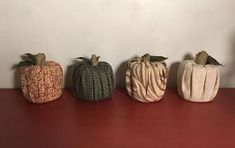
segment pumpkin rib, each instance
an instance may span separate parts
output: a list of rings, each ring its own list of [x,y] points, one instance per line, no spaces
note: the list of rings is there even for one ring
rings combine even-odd
[[[107,67],[109,66],[105,64],[107,63],[101,62],[100,61],[99,69],[97,69],[98,71],[98,73],[100,77],[100,83],[102,84],[101,87],[102,87],[101,90],[102,96],[98,98],[105,98],[103,99],[110,97],[111,95],[110,90],[112,89],[110,84],[109,82],[111,81],[109,77],[110,74],[108,73],[111,71],[107,70],[104,70],[108,68],[108,69],[111,67]]]
[[[94,77],[94,72],[92,68],[90,69],[91,71],[91,75],[92,81],[89,83],[93,85],[92,86],[91,89],[92,87],[92,91],[91,96],[92,94],[91,98],[93,98],[93,101],[96,101],[95,94],[95,90]]]
[[[157,62],[154,66],[155,76],[156,77],[154,77],[157,83],[156,83],[158,88],[161,88],[160,85],[161,87],[160,83],[162,82],[158,82],[161,80],[159,80],[160,76],[159,78],[159,72],[160,70],[157,64]]]
[[[126,88],[129,95],[132,96],[132,90],[131,77],[131,73],[129,68],[126,72],[125,83],[126,81]]]
[[[189,85],[190,83],[189,88],[190,88],[189,97],[190,99],[192,97],[192,93],[193,89],[192,90],[193,84],[192,80],[193,76],[193,72],[194,64],[192,64],[192,68],[190,72],[190,77],[189,81],[190,79]]]
[[[86,85],[82,85],[83,84],[87,84],[85,77],[85,76],[91,74],[88,72],[87,74],[87,65],[80,65],[82,66],[78,69],[78,73],[77,77],[81,77],[82,78],[78,78],[78,82],[76,83],[76,87],[78,95],[78,97],[82,99],[87,97],[86,94],[87,96],[87,92],[85,92],[87,86]],[[80,83],[82,84],[80,85],[79,85]],[[80,81],[81,79],[81,82]]]
[[[140,72],[141,68],[141,64],[137,64],[136,71],[135,69],[136,75],[136,77],[139,78],[140,82],[142,82],[143,83],[141,79],[141,70]]]
[[[184,95],[183,96],[184,93],[183,92],[184,88],[183,87],[184,81],[183,81],[185,74],[186,70],[185,61],[181,63],[180,64],[178,69],[177,80],[177,89],[179,93],[179,94],[182,98]]]
[[[35,88],[34,84],[34,80],[32,79],[30,75],[31,75],[31,71],[35,69],[31,69],[35,67],[31,66],[28,68],[30,68],[27,74],[26,73],[27,79],[27,84],[28,88],[27,86],[28,92],[27,92],[29,96],[29,98],[28,99],[33,101],[31,102],[35,102],[36,100],[35,101],[35,96],[31,93],[31,89],[29,88]],[[32,83],[29,83],[30,82]]]
[[[74,88],[73,86],[74,93],[76,97],[80,97],[81,93],[80,92],[84,91],[82,89],[82,85],[78,85],[83,82],[83,76],[78,72],[81,70],[77,69],[73,74],[73,84]]]
[[[138,66],[138,63],[137,63],[133,65],[132,72],[134,77],[138,77],[138,71],[136,70]]]
[[[44,74],[44,73],[43,68],[40,73],[40,75],[43,75],[42,79],[41,77],[40,80],[42,83],[43,84],[39,84],[38,88],[39,86],[40,90],[43,90],[43,94],[38,96],[41,97],[45,96],[45,90],[46,92],[45,86],[45,82],[44,77],[45,79]],[[40,93],[39,92],[39,94],[40,94]]]
[[[150,86],[149,87],[149,82],[145,88],[146,93],[145,98],[146,101],[147,99],[147,102],[152,102],[154,100],[153,96],[154,96],[151,90],[152,90]]]
[[[183,62],[179,64],[179,66],[177,74],[177,89],[180,96],[183,97],[183,90],[182,92],[183,88],[182,86],[184,82],[183,80],[185,71],[186,71],[185,68],[186,68],[185,63],[186,63],[184,60]]]
[[[154,75],[154,71],[151,67],[150,70],[149,79],[151,79],[152,77],[152,79],[149,83],[149,87],[147,87],[148,93],[150,96],[149,96],[151,99],[152,102],[153,100],[156,101],[160,100],[158,95],[157,94],[157,89],[156,91],[157,87],[156,86],[155,88],[153,83],[156,83],[156,81]],[[151,66],[153,66],[152,64]],[[154,84],[156,85],[158,84]]]
[[[104,86],[102,78],[104,76],[101,76],[101,74],[102,70],[98,70],[101,72],[98,73],[100,82],[101,84],[101,97],[104,97]]]
[[[144,85],[145,88],[146,86],[146,67],[145,62],[141,62],[139,65],[140,69],[140,71],[136,68],[136,70],[137,72],[138,70],[141,75],[139,78],[139,80],[141,80],[143,85]]]
[[[141,97],[143,99],[145,99],[144,95],[145,97],[144,93],[145,91],[142,86],[141,88],[141,84],[142,85],[139,81],[139,80],[134,77],[133,78],[132,82],[133,80],[133,90],[134,94],[133,92],[134,99],[135,98],[141,101]],[[136,96],[137,95],[139,96]]]
[[[109,81],[110,85],[111,87],[112,85],[110,92],[110,96],[112,96],[113,91],[115,87],[114,84],[114,77],[112,67],[110,65],[111,73],[110,71],[111,77],[111,81]]]
[[[29,101],[30,100],[29,91],[30,93],[29,88],[28,80],[29,82],[28,75],[27,77],[28,72],[26,72],[26,68],[29,68],[27,67],[22,67],[23,71],[22,73],[25,80],[22,84],[23,88],[26,88],[22,90],[25,91],[26,97]]]
[[[166,84],[165,85],[166,81],[165,83],[166,80],[164,76],[166,74],[162,74],[165,73],[164,69],[165,71],[165,67],[162,67],[164,66],[160,63],[156,63],[157,66],[158,64],[159,71],[158,69],[160,79],[156,79],[160,81],[160,84],[159,89],[164,90],[165,90]],[[160,67],[162,68],[159,68]]]
[[[53,67],[54,72],[55,74],[53,78],[54,79],[53,86],[54,86],[54,90],[57,90],[55,91],[54,91],[53,96],[53,100],[55,100],[55,99],[60,97],[63,93],[62,87],[63,83],[62,85],[63,79],[63,72],[62,68],[58,63],[54,62],[55,64],[55,66],[50,66]],[[58,92],[58,94],[56,93],[55,92]]]
[[[99,68],[98,73],[100,77],[101,89],[100,88],[101,93],[101,97],[99,98],[108,98],[109,94],[109,88],[110,90],[109,81],[108,75],[107,75],[105,70],[103,70],[105,67],[105,65],[102,65],[100,62],[100,70]]]
[[[152,79],[154,79],[152,80],[156,82],[156,87],[155,85],[156,90],[155,88],[156,96],[159,98],[163,97],[162,96],[161,92],[163,91],[163,93],[165,89],[161,87],[161,84],[158,84],[162,82],[160,81],[159,80],[159,71],[160,71],[158,67],[155,66],[157,65],[153,65],[154,74]]]
[[[207,87],[203,88],[206,90],[204,90],[205,92],[203,96],[203,101],[206,101],[207,98],[210,98],[209,101],[212,97],[212,93],[213,95],[214,88],[216,81],[216,76],[217,78],[216,74],[217,76],[216,70],[212,67],[214,66],[208,65],[204,66],[206,67],[207,73],[207,78],[205,82],[205,86]]]
[[[216,74],[216,79],[214,87],[214,92],[212,93],[212,97],[213,99],[216,95],[218,91],[219,87],[220,78],[219,75],[219,71],[217,67]]]
[[[167,70],[163,63],[160,63],[162,67],[163,71],[161,76],[162,76],[163,79],[164,77],[164,81],[166,84],[167,78],[166,80],[167,74]]]
[[[40,95],[40,89],[39,88],[40,88],[40,81],[38,81],[38,86],[37,86],[37,89],[38,89],[38,97],[41,98],[41,95]],[[41,75],[42,67],[39,67],[40,68],[39,75]],[[37,78],[37,79],[39,79]],[[38,77],[38,76],[37,76]]]
[[[164,90],[166,88],[167,78],[166,80],[167,75],[167,71],[165,66],[161,63],[162,69],[163,69],[162,76],[161,75],[164,86]]]
[[[94,93],[93,94],[94,101],[97,101],[99,97],[99,94],[100,96],[98,89],[99,91],[99,86],[100,88],[99,84],[100,78],[99,80],[99,75],[96,71],[96,67],[91,68],[92,70],[92,78],[93,88],[92,86],[93,90]]]
[[[205,71],[206,71],[204,82],[203,87],[202,98],[204,101],[204,97],[206,93],[206,87],[208,76],[207,78],[208,72],[208,68],[205,67]]]
[[[163,75],[163,67],[160,65],[162,64],[157,62],[156,64],[159,70],[158,69],[160,79],[158,80],[161,80],[161,76]],[[161,84],[161,83],[160,82],[160,84]]]
[[[109,79],[109,74],[106,72],[109,72],[105,70],[106,68],[106,63],[102,63],[104,62],[100,63],[100,68],[99,72],[100,70],[99,74],[101,75],[102,74],[101,80],[102,79],[101,83],[103,84],[102,87],[102,95],[103,93],[102,97],[104,98],[107,98],[109,95],[110,90]],[[107,84],[105,86],[104,84],[105,80]],[[108,85],[108,88],[104,88],[104,87]]]
[[[55,79],[56,73],[54,72],[55,70],[55,68],[50,66],[52,68],[50,68],[52,76],[52,83],[53,81],[52,85],[54,86],[52,86],[55,90],[55,82],[56,84],[54,77]]]
[[[44,82],[46,84],[47,88],[46,90],[47,90],[45,95],[47,96],[51,94],[51,92],[49,91],[51,88],[52,87],[48,84],[48,80],[51,81],[50,79],[53,75],[50,73],[48,74],[43,74],[43,76],[47,78]],[[45,73],[48,73],[48,71],[45,67],[44,71],[45,69]]]
[[[32,97],[33,103],[35,99],[34,98],[33,94],[31,92],[30,88],[34,87],[33,86],[33,83],[29,83],[29,95],[31,99]],[[32,81],[32,78],[31,80],[30,75],[27,75],[29,81],[28,82]],[[31,73],[30,71],[29,74]]]
[[[45,84],[46,81],[44,73],[44,71],[42,72],[43,78],[42,76],[43,81],[42,79],[45,89],[44,90],[44,94],[42,95],[46,96],[47,87],[46,86],[46,82]]]
[[[74,79],[75,77],[75,81],[77,77],[74,76],[76,76],[78,72],[80,72],[79,68],[80,70],[83,65],[84,67],[85,61],[82,61],[80,62],[76,65],[75,66],[74,70],[72,71],[74,71],[73,76]],[[73,80],[73,82],[74,82],[74,81]]]
[[[205,81],[205,75],[206,75],[204,66],[198,65],[194,64],[196,65],[193,65],[192,78],[192,92],[191,94],[192,98],[197,99],[201,99],[201,98],[203,94],[203,88]]]
[[[106,65],[108,70],[109,70],[109,72],[105,70],[103,71],[106,73],[108,85],[109,87],[108,86],[109,92],[108,96],[111,97],[113,89],[114,89],[114,84],[110,82],[113,82],[114,80],[113,71],[111,66],[107,63],[104,65]]]
[[[145,80],[146,82],[145,81],[146,85],[145,83],[144,87],[147,88],[147,86],[149,82],[149,69],[151,69],[150,62],[146,61],[144,62],[145,66],[144,69],[145,67],[144,71],[146,71],[145,74]],[[146,88],[146,93],[147,93],[147,89]]]
[[[149,74],[149,79],[151,79],[150,83],[149,84],[153,90],[156,97],[157,97],[157,88],[159,88],[155,86],[157,86],[155,76],[154,78],[155,74],[153,67],[154,69],[154,65],[151,65],[152,67],[150,75]]]
[[[162,92],[164,92],[165,89],[160,87],[158,84],[158,81],[156,79],[158,78],[156,76],[158,75],[158,71],[159,71],[155,66],[154,64],[153,67],[153,71],[154,73],[152,75],[153,83],[154,81],[156,86],[153,86],[154,89],[155,87],[155,92],[157,97],[162,97],[161,93],[160,95],[159,92],[159,91]]]
[[[76,87],[73,87],[74,92],[76,95],[77,96],[79,95],[77,94],[79,91],[80,90],[76,90],[80,87],[78,86],[77,86],[80,82],[79,81],[82,76],[76,76],[80,74],[79,70],[80,72],[79,67],[82,65],[81,64],[77,65],[74,69],[73,76],[73,86],[74,86]]]
[[[153,68],[156,70],[156,74],[155,78],[156,76],[156,80],[158,87],[158,88],[162,88],[162,86],[160,76],[160,71],[162,70],[158,64],[154,65],[157,67]]]
[[[89,88],[85,88],[88,86],[86,86],[87,84],[85,77],[87,75],[89,75],[89,71],[87,74],[87,67],[88,66],[84,65],[79,69],[79,73],[77,77],[80,76],[81,76],[81,82],[77,83],[76,89],[78,89],[78,97],[82,99],[88,97],[87,95],[86,97],[87,93],[86,90]],[[81,84],[81,85],[78,84],[82,83]],[[86,85],[82,85],[85,84],[86,84]]]
[[[28,97],[28,92],[27,94],[28,90],[28,87],[26,75],[24,74],[26,74],[25,70],[26,72],[25,67],[21,67],[21,83],[23,92],[25,95],[27,99]]]
[[[78,95],[79,93],[79,98],[83,99],[83,100],[88,97],[86,90],[88,89],[87,86],[87,84],[86,75],[89,75],[89,73],[87,74],[87,69],[85,68],[81,69],[80,70],[79,75],[81,76],[81,80],[80,78],[81,82],[79,83],[77,83],[77,87],[79,90]]]
[[[183,86],[183,91],[186,98],[190,98],[192,95],[191,91],[192,93],[192,75],[193,65],[188,65],[190,66],[186,65],[185,74],[183,78],[184,79],[183,82],[185,82],[185,78],[186,79],[186,83],[182,83],[184,84],[183,85],[182,88]],[[188,93],[186,89],[186,88],[190,88]],[[191,79],[187,80],[188,76],[190,78]]]

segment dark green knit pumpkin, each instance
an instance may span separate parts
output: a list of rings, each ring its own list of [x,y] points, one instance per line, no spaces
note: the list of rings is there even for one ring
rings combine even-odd
[[[75,66],[75,68],[73,72],[73,91],[75,96],[80,99],[84,100],[93,101],[97,101],[112,97],[112,94],[114,86],[114,79],[112,67],[106,62],[100,62],[98,61],[99,57],[97,57],[94,55],[92,55],[91,59],[80,57],[78,62]]]

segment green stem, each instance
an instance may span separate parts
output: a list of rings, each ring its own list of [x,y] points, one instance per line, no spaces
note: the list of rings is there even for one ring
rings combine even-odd
[[[39,54],[35,55],[37,61],[37,65],[41,65],[39,66],[45,65],[46,61],[46,55],[43,53],[37,53]]]
[[[196,57],[195,61],[196,63],[204,66],[206,64],[208,57],[208,53],[206,51],[203,51],[199,52],[197,55],[196,53]]]
[[[99,62],[99,58],[101,57],[94,55],[96,54],[93,54],[90,60],[92,65],[92,66],[96,66]]]
[[[142,56],[142,60],[145,61],[151,62],[150,61],[150,54],[146,53],[146,54]]]

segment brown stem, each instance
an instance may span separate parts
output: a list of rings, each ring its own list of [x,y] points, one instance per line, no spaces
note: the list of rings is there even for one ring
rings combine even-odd
[[[201,65],[205,65],[207,61],[209,55],[208,54],[206,51],[203,51],[199,52],[197,55],[196,53],[196,57],[195,61],[196,63]]]
[[[46,55],[43,53],[37,53],[39,54],[35,55],[37,61],[37,65],[42,65],[40,66],[45,65],[46,61]]]
[[[142,56],[142,60],[145,61],[150,61],[150,54],[146,53],[146,54]]]
[[[92,66],[96,66],[99,62],[99,60],[100,56],[95,56],[97,55],[93,54],[90,60],[92,65]]]

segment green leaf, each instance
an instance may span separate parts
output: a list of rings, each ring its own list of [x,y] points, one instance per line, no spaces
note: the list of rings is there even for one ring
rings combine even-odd
[[[220,64],[217,60],[210,56],[208,56],[206,64],[209,64],[223,66],[224,68],[224,65]]]
[[[91,61],[87,58],[83,57],[78,57],[77,59],[82,61],[85,62],[89,63]]]
[[[35,56],[29,53],[27,53],[24,55],[28,58],[26,59],[32,61],[33,64],[36,65],[37,65],[37,60]]]
[[[167,57],[159,56],[150,56],[150,62],[163,62],[168,59]]]
[[[33,65],[35,64],[31,62],[33,61],[26,60],[24,61],[22,61],[17,64],[16,67],[29,66]]]

